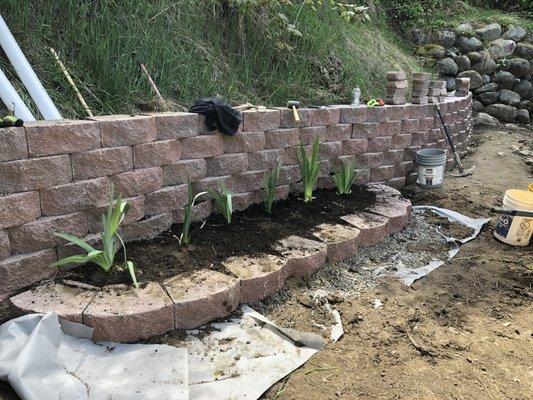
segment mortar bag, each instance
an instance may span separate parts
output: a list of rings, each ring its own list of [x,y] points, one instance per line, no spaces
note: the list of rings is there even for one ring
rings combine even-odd
[[[193,113],[198,113],[205,116],[205,122],[209,131],[213,131],[217,129],[222,133],[228,135],[234,135],[238,130],[239,126],[242,121],[242,117],[240,112],[236,110],[226,103],[217,98],[201,98],[188,110]]]

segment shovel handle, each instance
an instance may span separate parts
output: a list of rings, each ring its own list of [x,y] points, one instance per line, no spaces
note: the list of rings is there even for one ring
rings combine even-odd
[[[299,114],[296,107],[294,106],[292,106],[293,114],[295,122],[299,122],[301,121],[299,115]]]

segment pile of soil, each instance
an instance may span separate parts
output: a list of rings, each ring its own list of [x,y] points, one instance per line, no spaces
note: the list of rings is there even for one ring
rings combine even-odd
[[[135,263],[138,282],[160,281],[181,273],[190,273],[202,268],[223,271],[224,267],[221,263],[231,256],[276,254],[273,246],[278,240],[291,235],[296,235],[316,239],[311,233],[317,225],[324,223],[333,223],[346,224],[339,217],[358,211],[364,210],[375,203],[375,193],[369,191],[363,186],[355,186],[351,194],[339,196],[334,190],[317,190],[311,203],[304,203],[301,198],[293,195],[274,204],[271,216],[266,213],[263,204],[255,204],[243,211],[234,213],[231,224],[227,224],[222,215],[211,215],[204,224],[198,223],[191,225],[192,240],[188,246],[179,246],[178,239],[182,231],[182,225],[175,225],[154,240],[137,242],[127,245],[128,259]],[[63,274],[58,278],[78,281],[100,287],[111,284],[132,283],[128,271],[121,271],[114,268],[108,274],[93,264],[89,264]],[[117,256],[120,264],[121,251]]]

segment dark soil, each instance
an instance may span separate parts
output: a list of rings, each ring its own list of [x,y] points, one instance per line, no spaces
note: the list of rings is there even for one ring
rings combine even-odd
[[[211,215],[204,225],[198,223],[191,226],[192,239],[188,247],[180,246],[178,242],[182,229],[182,225],[176,225],[153,240],[132,243],[127,246],[129,260],[135,263],[138,282],[160,281],[178,274],[205,268],[223,271],[224,267],[221,263],[231,256],[247,255],[256,256],[275,253],[272,246],[279,240],[292,234],[312,238],[313,228],[322,223],[331,222],[343,224],[341,216],[366,209],[375,202],[375,193],[369,191],[363,186],[356,186],[350,195],[339,196],[334,190],[317,190],[312,202],[305,204],[301,198],[291,195],[286,199],[274,204],[272,215],[266,214],[263,204],[255,204],[243,211],[234,213],[231,224],[227,224],[222,215]],[[114,269],[107,274],[97,266],[90,264],[61,275],[59,279],[69,279],[101,287],[109,284],[132,283],[128,272]]]

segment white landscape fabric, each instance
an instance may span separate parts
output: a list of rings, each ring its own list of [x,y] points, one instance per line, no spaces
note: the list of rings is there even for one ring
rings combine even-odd
[[[280,328],[250,308],[242,306],[242,316],[227,322],[213,323],[199,330],[189,331],[181,348],[163,345],[95,343],[91,340],[92,330],[84,325],[64,321],[52,313],[27,315],[10,321],[0,326],[0,379],[8,381],[23,400],[173,400],[256,399],[276,382],[304,363],[323,346],[323,339],[318,335]]]

